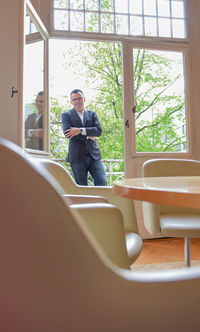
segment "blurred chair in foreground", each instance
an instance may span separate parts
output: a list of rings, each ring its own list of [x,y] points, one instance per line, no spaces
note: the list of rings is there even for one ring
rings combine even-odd
[[[1,268],[0,279],[0,305],[1,309],[0,322],[0,331],[13,332],[64,332],[68,331],[79,332],[92,332],[113,331],[117,332],[146,331],[163,332],[174,331],[178,332],[199,331],[199,308],[200,268],[194,268],[177,271],[145,273],[133,272],[120,268],[108,258],[76,210],[71,208],[62,198],[59,185],[50,174],[39,165],[35,165],[28,160],[17,146],[5,140],[0,140],[0,181],[1,185],[0,196],[0,264]]]

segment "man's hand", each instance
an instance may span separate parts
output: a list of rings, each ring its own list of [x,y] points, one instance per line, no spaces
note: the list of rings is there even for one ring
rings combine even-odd
[[[33,129],[33,135],[42,139],[43,139],[43,129],[41,128],[37,129]]]
[[[65,133],[65,137],[67,138],[71,138],[80,134],[80,128],[72,127],[71,128],[66,130]]]
[[[92,136],[93,137],[89,136],[91,137],[87,137],[92,140],[96,140],[96,137]]]

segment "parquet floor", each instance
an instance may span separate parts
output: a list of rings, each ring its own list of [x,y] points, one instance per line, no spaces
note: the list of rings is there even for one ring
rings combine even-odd
[[[144,240],[143,247],[142,251],[139,257],[133,264],[156,264],[168,262],[184,261],[184,239],[174,238],[165,238],[163,239],[158,239]],[[200,238],[198,239],[191,239],[191,260],[200,260]]]

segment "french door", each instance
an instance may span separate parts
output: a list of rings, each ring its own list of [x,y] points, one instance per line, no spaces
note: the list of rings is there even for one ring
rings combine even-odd
[[[159,49],[154,46],[149,47],[141,45],[131,44],[125,45],[123,55],[124,91],[124,118],[126,174],[127,177],[140,176],[137,170],[137,160],[141,161],[152,158],[160,158],[164,157],[179,158],[186,158],[191,157],[190,132],[190,120],[189,122],[190,105],[189,86],[188,88],[189,76],[187,71],[188,65],[188,53],[186,47],[179,47],[168,49],[165,47]]]
[[[146,45],[140,43],[124,42],[123,47],[124,115],[125,168],[125,177],[141,177],[142,173],[142,165],[145,160],[156,158],[192,158],[192,154],[190,134],[190,114],[189,75],[188,71],[189,65],[188,49],[184,46],[167,48],[166,46]],[[144,228],[142,218],[141,204],[137,202],[136,207],[138,217],[140,232],[144,237],[148,237]]]

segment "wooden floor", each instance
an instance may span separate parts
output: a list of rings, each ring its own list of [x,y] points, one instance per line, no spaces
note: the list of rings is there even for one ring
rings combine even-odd
[[[164,239],[160,239],[144,240],[143,244],[143,248],[141,253],[138,259],[133,264],[156,264],[168,262],[184,261],[184,239],[174,238],[166,238]],[[200,238],[198,239],[191,239],[191,260],[200,260]]]

